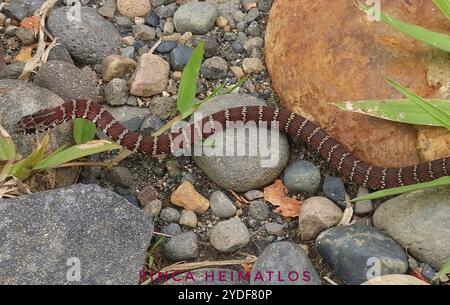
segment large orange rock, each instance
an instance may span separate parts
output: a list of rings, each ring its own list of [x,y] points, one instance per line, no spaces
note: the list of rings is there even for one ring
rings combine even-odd
[[[307,0],[298,1],[286,0],[275,0],[271,11],[266,34],[266,64],[275,89],[282,101],[283,106],[296,112],[318,123],[363,160],[381,166],[401,166],[413,164],[425,159],[431,159],[450,155],[450,146],[442,148],[450,139],[450,133],[432,132],[434,136],[428,138],[429,128],[419,131],[413,126],[390,122],[360,114],[344,112],[333,106],[333,102],[353,100],[372,99],[401,98],[400,94],[389,86],[385,81],[386,77],[392,78],[424,97],[434,97],[439,95],[440,85],[434,85],[427,74],[429,65],[439,52],[398,32],[381,22],[370,22],[364,14],[348,0],[325,1]],[[387,1],[381,1],[382,10],[407,22],[423,25],[434,31],[446,32],[450,27],[450,23],[434,6],[432,2],[427,0],[407,1]],[[434,140],[437,148],[433,150]],[[424,142],[424,135],[428,141]]]

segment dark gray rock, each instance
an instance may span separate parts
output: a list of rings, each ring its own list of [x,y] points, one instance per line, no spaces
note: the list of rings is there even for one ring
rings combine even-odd
[[[7,5],[4,9],[5,14],[9,17],[11,17],[20,21],[31,14],[25,2],[21,0],[11,0],[8,6]]]
[[[95,8],[81,7],[81,20],[74,18],[67,18],[69,7],[62,7],[53,9],[47,21],[48,28],[52,34],[65,44],[73,58],[78,62],[85,64],[101,64],[104,57],[111,54],[117,54],[121,44],[121,39],[120,35],[113,24],[98,14]]]
[[[189,60],[193,52],[193,49],[182,45],[179,45],[171,51],[169,57],[169,62],[172,69],[173,70],[178,71],[182,71]]]
[[[12,63],[3,68],[0,72],[0,79],[17,79],[21,74],[25,66],[25,62],[19,61]]]
[[[355,226],[351,225],[332,228],[323,232],[317,237],[316,244],[316,248],[325,261],[330,265],[340,280],[347,284],[353,285],[357,285],[367,281],[373,277],[390,274],[402,274],[407,272],[408,268],[408,259],[405,252],[400,245],[388,236],[383,234],[377,229],[373,227],[360,225]]]
[[[250,36],[255,37],[257,37],[261,35],[261,28],[257,21],[252,21],[247,27],[245,32]]]
[[[225,78],[227,74],[228,70],[228,65],[226,60],[220,57],[216,56],[205,60],[202,65],[201,68],[201,73],[205,79],[210,80],[215,80]]]
[[[129,169],[123,166],[116,166],[109,170],[107,177],[114,185],[125,187],[131,187],[134,181],[133,176]]]
[[[241,54],[242,53],[245,51],[243,46],[240,42],[236,41],[234,41],[231,45],[233,50],[237,53]]]
[[[200,35],[205,34],[213,27],[215,22],[218,15],[217,10],[214,4],[209,3],[205,2],[198,2],[194,3],[188,3],[182,6],[175,12],[174,17],[174,24],[177,32],[182,33],[189,32]]]
[[[69,52],[63,43],[57,43],[49,52],[48,57],[48,61],[57,60],[66,62],[70,64],[74,64],[73,60]]]
[[[166,258],[170,260],[175,261],[189,260],[194,259],[198,257],[199,251],[198,243],[196,234],[191,231],[190,232],[186,232],[176,235],[169,240],[164,246],[164,253]]]
[[[236,213],[236,208],[231,199],[222,192],[220,191],[215,191],[211,196],[210,201],[210,205],[212,214],[216,216],[224,218],[228,218],[234,216]]]
[[[1,228],[0,233],[0,284],[137,284],[139,280],[139,272],[144,262],[146,251],[152,237],[153,227],[150,216],[132,205],[119,195],[93,184],[89,185],[78,184],[68,188],[27,195],[14,199],[3,200],[0,209]],[[77,266],[80,266],[80,281],[76,281],[77,277]]]
[[[152,27],[158,27],[160,22],[158,15],[153,11],[151,11],[147,17],[145,19],[145,24]]]
[[[269,208],[267,204],[265,202],[261,201],[251,201],[249,205],[249,213],[252,218],[259,220],[265,220],[269,215]]]
[[[34,43],[35,42],[35,38],[34,34],[31,30],[21,27],[20,27],[16,29],[15,34],[20,41],[21,41],[23,45],[28,46]]]
[[[157,52],[163,54],[170,53],[173,49],[177,47],[177,43],[175,41],[165,40],[160,43],[160,44],[156,49]]]
[[[337,204],[337,205],[343,209],[346,207],[345,199],[346,197],[346,190],[342,180],[341,178],[328,176],[327,178],[326,176],[323,186],[323,190],[327,197]]]
[[[37,85],[46,88],[57,94],[65,100],[80,99],[96,100],[98,91],[96,86],[97,84],[97,78],[96,73],[88,68],[80,69],[69,63],[62,61],[52,60],[54,61],[48,61],[42,65],[36,74],[33,81]]]
[[[178,6],[176,3],[172,3],[167,5],[158,7],[154,9],[154,11],[159,18],[162,18],[173,17],[176,11],[177,11]]]
[[[199,156],[193,156],[193,160],[209,178],[225,189],[230,189],[240,192],[244,192],[253,189],[257,189],[270,183],[280,175],[284,168],[288,160],[289,154],[289,146],[285,134],[273,133],[277,138],[272,139],[271,132],[267,132],[267,136],[269,148],[273,139],[275,146],[267,150],[271,152],[269,155],[262,154],[260,149],[256,150],[256,154],[250,154],[247,149],[251,133],[262,134],[262,129],[254,126],[241,126],[236,129],[234,135],[229,132],[217,132],[209,138],[217,143],[230,143],[235,142],[235,151],[230,154],[225,151],[217,151],[216,155],[210,156],[205,155]],[[266,105],[265,101],[252,96],[243,94],[228,94],[216,97],[200,107],[196,113],[201,113],[205,116],[225,109],[239,106]],[[245,142],[242,138],[237,142],[238,135],[242,135],[246,131]],[[237,151],[246,149],[246,155],[238,155]]]
[[[160,129],[163,125],[163,123],[161,119],[157,116],[152,114],[145,118],[142,123],[140,129],[147,134],[151,134],[155,132]]]
[[[128,46],[121,52],[122,56],[124,56],[131,59],[134,59],[135,55],[135,47],[133,46]]]
[[[289,242],[277,242],[268,246],[259,256],[253,266],[251,276],[251,285],[320,285],[321,283],[320,278],[310,260],[301,247],[296,244]]]
[[[142,118],[138,117],[133,117],[121,123],[127,129],[131,131],[135,131],[139,130],[142,124]]]
[[[251,8],[247,13],[247,15],[245,16],[243,21],[247,23],[249,23],[255,20],[260,16],[260,12],[259,12],[258,8]]]
[[[124,198],[134,206],[138,207],[139,209],[140,207],[138,200],[134,195],[128,194],[122,194],[124,195],[120,195]]]
[[[321,180],[320,169],[311,162],[307,161],[300,160],[288,166],[284,173],[283,182],[290,192],[296,193],[301,192],[305,192],[313,194],[316,193],[320,185]]]
[[[408,253],[420,261],[427,263],[439,271],[450,258],[450,228],[448,215],[450,215],[450,187],[442,187],[444,188],[423,190],[402,195],[388,200],[377,208],[373,216],[373,220],[375,227],[385,232],[401,244],[404,248],[408,249]]]

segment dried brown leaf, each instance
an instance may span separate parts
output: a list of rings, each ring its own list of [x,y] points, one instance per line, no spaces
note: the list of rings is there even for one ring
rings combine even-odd
[[[295,199],[287,196],[288,191],[280,179],[277,179],[273,184],[265,188],[264,189],[264,199],[269,202],[273,205],[278,207],[274,211],[285,217],[298,217],[301,205],[301,201]]]

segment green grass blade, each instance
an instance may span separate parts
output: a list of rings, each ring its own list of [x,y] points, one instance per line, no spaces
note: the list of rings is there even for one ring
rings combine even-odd
[[[442,123],[426,112],[419,105],[408,99],[389,99],[387,100],[372,100],[352,101],[336,103],[334,105],[345,111],[360,113],[396,122],[419,125],[436,126],[443,127]],[[437,99],[425,100],[434,106],[439,108],[449,113],[450,113],[450,101]]]
[[[49,144],[50,137],[49,134],[46,134],[41,142],[35,150],[26,158],[20,161],[15,163],[12,167],[10,171],[10,176],[14,176],[22,180],[27,179],[31,174],[34,166],[40,162],[41,162],[45,155],[45,152]]]
[[[411,185],[394,188],[378,191],[352,199],[351,202],[366,200],[371,200],[380,198],[388,196],[392,196],[402,194],[413,191],[442,186],[450,185],[450,176],[445,176],[429,182],[422,183]]]
[[[205,41],[200,41],[191,56],[183,71],[180,83],[178,95],[177,106],[178,109],[182,115],[183,119],[190,115],[195,104],[194,100],[196,95],[196,82],[198,78],[201,65],[203,57]]]
[[[36,170],[41,170],[51,168],[86,156],[102,152],[121,148],[121,146],[111,141],[105,140],[95,140],[97,141],[92,141],[82,144],[73,146],[58,153],[53,155],[49,158],[47,158],[38,163],[33,169]]]
[[[450,131],[450,113],[443,110],[433,105],[417,95],[411,91],[403,87],[398,83],[392,80],[387,79],[388,83],[410,100],[415,103],[419,106],[427,113],[433,117],[438,121],[445,127]]]
[[[441,11],[450,21],[450,0],[433,0],[433,2]]]
[[[450,52],[450,36],[444,34],[431,31],[425,28],[404,22],[389,15],[382,12],[381,11],[380,16],[381,21],[382,21],[396,29],[401,32],[417,40],[427,44],[434,47]],[[359,2],[359,8],[363,11],[372,16],[374,16],[374,10],[366,4]]]
[[[78,118],[74,120],[73,136],[76,144],[81,144],[85,143],[94,139],[96,131],[96,127],[95,124],[88,120],[80,118]]]
[[[13,160],[15,156],[15,146],[13,141],[11,137],[7,131],[0,125],[0,161],[6,161]]]
[[[447,275],[448,274],[450,274],[450,261],[448,261],[436,275],[435,274],[434,280],[438,279]]]

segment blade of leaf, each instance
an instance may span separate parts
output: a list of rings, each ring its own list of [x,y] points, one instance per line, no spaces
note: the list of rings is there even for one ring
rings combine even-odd
[[[88,120],[80,118],[78,118],[74,120],[73,136],[76,143],[77,144],[81,144],[85,143],[94,139],[96,131],[96,127],[94,123]]]
[[[450,176],[445,176],[429,182],[422,183],[411,185],[394,188],[378,191],[352,199],[351,202],[366,200],[371,200],[380,198],[388,196],[392,196],[402,194],[413,191],[442,186],[450,185]]]
[[[425,28],[404,22],[389,15],[382,12],[380,12],[380,20],[393,27],[399,31],[417,40],[427,44],[434,47],[450,52],[450,36],[444,34],[431,31]],[[373,16],[374,12],[373,8],[370,7],[364,3],[359,2],[358,5],[361,10]]]
[[[432,116],[437,120],[445,127],[450,131],[450,114],[426,101],[411,91],[405,88],[398,83],[392,80],[387,79],[388,83],[404,95],[409,99],[421,107],[425,111]]]
[[[426,112],[424,112],[422,108],[412,101],[408,99],[391,99],[387,100],[373,100],[351,101],[336,103],[334,105],[345,111],[360,113],[392,121],[417,125],[438,126],[443,126],[441,122],[437,120]],[[438,108],[450,113],[450,101],[446,100],[432,99],[426,101]]]
[[[15,146],[13,141],[11,137],[7,131],[0,125],[0,161],[4,161],[13,160],[15,156]]]
[[[435,276],[433,280],[438,279],[447,275],[448,274],[450,274],[450,261],[448,261]]]
[[[32,171],[34,166],[37,164],[44,158],[45,152],[49,143],[50,138],[49,134],[46,134],[36,149],[26,158],[14,164],[10,171],[10,176],[14,176],[22,180],[24,180],[29,177]]]
[[[0,170],[0,184],[8,177],[11,169],[13,165],[13,161],[11,160],[9,161],[7,161],[6,164],[3,165]],[[1,195],[0,197],[1,199]]]
[[[189,116],[189,112],[194,106],[194,100],[196,93],[196,83],[199,73],[201,64],[203,57],[205,41],[200,41],[195,49],[192,54],[187,64],[183,70],[182,77],[180,83],[177,103],[177,107],[180,112],[183,116],[183,119]]]
[[[76,145],[62,151],[57,154],[55,154],[50,158],[45,159],[40,162],[33,168],[34,170],[51,168],[79,158],[98,153],[102,152],[121,148],[121,146],[111,141],[105,140],[95,140],[82,144]]]
[[[433,2],[441,11],[449,20],[450,18],[450,0],[433,0]]]

